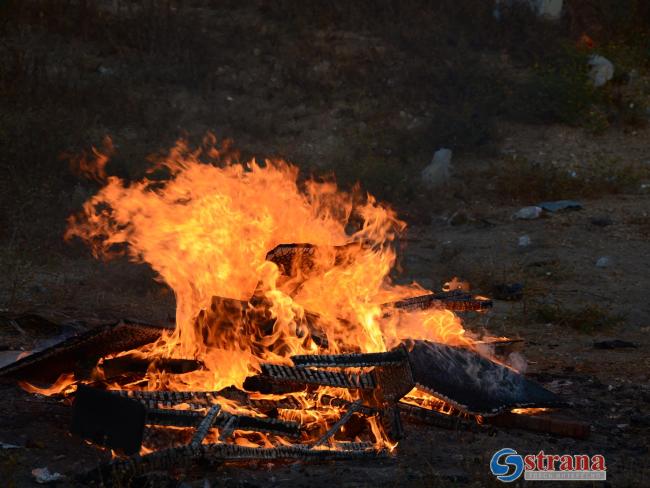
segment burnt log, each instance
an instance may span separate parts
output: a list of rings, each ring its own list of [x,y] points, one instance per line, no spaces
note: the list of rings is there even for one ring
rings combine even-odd
[[[264,394],[283,394],[302,391],[309,387],[306,383],[298,380],[292,381],[285,378],[276,378],[269,375],[261,374],[248,377],[243,381],[243,387],[246,391],[257,392]]]
[[[150,358],[131,355],[125,355],[108,359],[104,359],[101,364],[102,369],[106,378],[111,378],[128,373],[145,373],[151,369],[157,371],[173,374],[182,374],[198,370],[203,368],[203,363],[195,359],[157,358],[154,357]]]

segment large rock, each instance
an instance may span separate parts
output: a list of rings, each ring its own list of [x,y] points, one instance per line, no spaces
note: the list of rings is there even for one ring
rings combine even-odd
[[[423,184],[430,189],[434,189],[445,185],[449,179],[449,171],[451,164],[452,152],[450,149],[442,148],[434,153],[432,160],[423,170],[421,174]]]

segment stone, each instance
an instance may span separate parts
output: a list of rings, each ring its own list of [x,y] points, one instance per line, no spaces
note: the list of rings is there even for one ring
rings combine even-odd
[[[518,238],[518,246],[521,247],[526,247],[530,246],[531,242],[531,240],[529,236],[527,235],[523,235]]]
[[[538,16],[547,18],[552,20],[556,20],[561,18],[563,9],[563,0],[530,0],[531,3]]]
[[[63,475],[57,472],[50,472],[46,466],[42,468],[36,468],[31,471],[34,478],[37,483],[44,484],[53,483],[61,480],[65,477]]]
[[[442,148],[434,153],[432,160],[423,170],[421,174],[422,181],[425,186],[430,189],[438,188],[448,183],[452,156],[452,152],[450,149]]]
[[[609,81],[613,78],[614,72],[614,64],[606,58],[595,54],[589,57],[588,63],[591,68],[589,75],[592,82],[593,86],[598,87],[604,86]]]
[[[541,207],[535,206],[527,206],[529,207],[524,207],[519,210],[514,214],[513,218],[521,220],[531,220],[536,219],[540,217],[543,211]]]
[[[601,268],[606,268],[610,266],[611,262],[610,258],[605,256],[599,258],[596,262],[596,267]]]

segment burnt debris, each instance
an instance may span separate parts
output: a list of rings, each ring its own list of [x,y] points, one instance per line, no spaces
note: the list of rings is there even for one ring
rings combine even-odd
[[[156,341],[168,327],[138,322],[125,319],[117,322],[97,327],[67,339],[59,343],[25,357],[0,369],[0,379],[54,382],[61,374],[74,372],[76,377],[89,377],[90,372],[94,367],[99,359],[107,355],[130,350]]]
[[[527,379],[520,373],[492,361],[469,349],[425,341],[407,341],[406,346],[409,351],[408,358],[412,373],[417,386],[450,404],[462,411],[473,415],[490,416],[515,408],[546,407],[558,407],[567,405],[558,396],[538,384]]]
[[[297,320],[295,333],[321,354],[294,355],[285,363],[260,363],[258,373],[245,379],[242,390],[233,386],[217,391],[147,391],[154,386],[147,374],[154,371],[165,377],[201,371],[206,365],[194,358],[167,358],[142,355],[133,349],[156,342],[170,328],[126,320],[103,325],[70,338],[0,369],[0,379],[54,382],[62,373],[75,373],[74,383],[64,396],[75,390],[70,430],[74,435],[112,449],[122,457],[83,475],[83,482],[118,483],[151,471],[192,465],[201,462],[289,459],[309,460],[370,459],[386,456],[383,440],[397,441],[404,436],[403,421],[422,423],[447,429],[483,432],[502,427],[517,428],[579,438],[588,435],[589,425],[576,419],[557,417],[552,410],[536,415],[513,413],[514,409],[560,408],[568,405],[560,397],[515,371],[483,355],[490,350],[490,357],[506,356],[523,345],[521,339],[490,339],[474,343],[476,349],[421,340],[405,340],[390,351],[366,353],[348,349],[341,354],[327,354],[330,345],[318,314],[307,311]],[[261,342],[274,333],[277,318],[271,310],[273,306],[258,287],[248,301],[213,296],[210,305],[196,316],[194,324],[209,348],[236,342],[242,334]],[[276,264],[291,294],[298,290],[307,275],[343,265],[365,244],[353,243],[342,246],[316,246],[309,244],[281,244],[267,254],[266,259]],[[482,312],[492,307],[492,301],[457,289],[402,299],[381,305],[383,317],[432,309],[450,310],[456,312]],[[257,436],[281,447],[245,447],[237,443],[243,435]],[[296,422],[287,419],[303,418],[305,409],[327,414],[321,422]],[[371,416],[383,426],[382,441],[372,435],[368,426]],[[143,446],[154,451],[141,456]],[[274,397],[262,397],[257,393],[273,393]],[[128,385],[128,389],[112,389],[117,385]],[[333,388],[324,395],[321,386]]]

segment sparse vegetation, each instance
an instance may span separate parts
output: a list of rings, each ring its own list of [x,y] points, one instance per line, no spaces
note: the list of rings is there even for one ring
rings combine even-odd
[[[555,304],[540,304],[534,309],[535,317],[539,322],[546,323],[551,323],[557,325],[566,326],[584,333],[592,333],[610,329],[615,326],[622,324],[625,320],[624,316],[616,314],[605,308],[597,305],[587,305],[577,308],[571,308]]]
[[[112,135],[119,149],[110,169],[124,176],[137,176],[143,169],[130,161],[143,161],[146,154],[167,146],[184,130],[200,138],[209,128],[235,140],[245,154],[297,156],[310,172],[334,171],[345,185],[361,181],[369,191],[397,202],[417,200],[417,176],[438,146],[493,155],[498,139],[494,123],[501,117],[538,122],[560,122],[585,126],[596,132],[618,123],[636,125],[645,124],[648,88],[644,81],[649,37],[641,20],[648,13],[642,2],[626,1],[620,9],[609,0],[597,0],[616,14],[617,30],[602,32],[597,51],[611,57],[619,69],[611,87],[595,91],[587,81],[586,51],[575,46],[585,8],[570,1],[566,23],[542,22],[520,3],[503,9],[500,21],[495,20],[492,3],[476,0],[431,2],[315,2],[307,9],[302,2],[177,2],[169,0],[104,2],[27,0],[4,2],[0,11],[0,67],[2,165],[8,176],[2,183],[2,208],[31,215],[35,226],[20,229],[18,238],[44,244],[55,220],[59,226],[72,205],[66,204],[78,183],[57,156],[97,144],[106,133]],[[327,153],[337,158],[326,162],[312,152],[293,154],[295,136],[307,133],[312,140],[333,137]],[[327,127],[339,127],[337,134],[318,135],[320,116],[330,113]],[[0,220],[12,235],[14,219],[2,214]],[[603,23],[602,9],[597,9],[591,24]],[[635,69],[637,80],[630,84],[627,74]]]
[[[622,193],[627,191],[635,192],[639,190],[640,183],[650,177],[650,169],[644,166],[628,164],[619,161],[604,159],[587,163],[573,167],[535,163],[520,157],[511,157],[493,166],[484,173],[485,179],[492,182],[495,196],[506,202],[528,203],[538,201],[602,196],[608,194]]]

